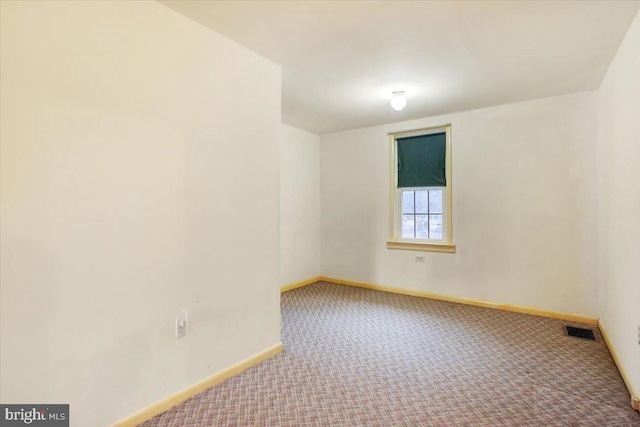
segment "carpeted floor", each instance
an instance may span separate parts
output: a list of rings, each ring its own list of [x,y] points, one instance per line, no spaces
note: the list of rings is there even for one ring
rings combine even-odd
[[[599,332],[595,330],[596,342],[567,337],[563,332],[565,322],[538,317],[320,282],[282,294],[282,311],[284,352],[196,396],[147,422],[143,426],[531,426],[640,426],[640,414],[630,408],[630,397]]]

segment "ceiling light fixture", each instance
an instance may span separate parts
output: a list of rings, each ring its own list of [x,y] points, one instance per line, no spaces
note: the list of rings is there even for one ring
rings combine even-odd
[[[404,95],[404,91],[397,91],[392,93],[392,97],[390,103],[392,108],[396,111],[400,111],[404,109],[407,104],[407,101]]]

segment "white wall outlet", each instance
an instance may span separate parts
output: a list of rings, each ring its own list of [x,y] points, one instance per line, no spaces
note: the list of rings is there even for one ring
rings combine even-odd
[[[423,256],[416,256],[415,258],[415,262],[425,262],[425,257]]]
[[[176,322],[175,333],[176,338],[184,337],[187,333],[187,315],[185,311],[184,311],[176,318]]]

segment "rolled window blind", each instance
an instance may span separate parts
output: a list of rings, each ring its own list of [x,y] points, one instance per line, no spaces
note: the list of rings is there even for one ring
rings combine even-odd
[[[446,132],[397,139],[398,177],[398,188],[417,187],[446,186],[446,177],[445,173],[446,161]]]

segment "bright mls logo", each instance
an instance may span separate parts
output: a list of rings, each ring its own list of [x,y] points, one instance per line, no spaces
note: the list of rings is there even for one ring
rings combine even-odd
[[[31,425],[29,426],[48,427],[69,427],[69,405],[65,404],[40,405],[30,405],[12,404],[10,405],[0,404],[0,427],[9,427]]]

